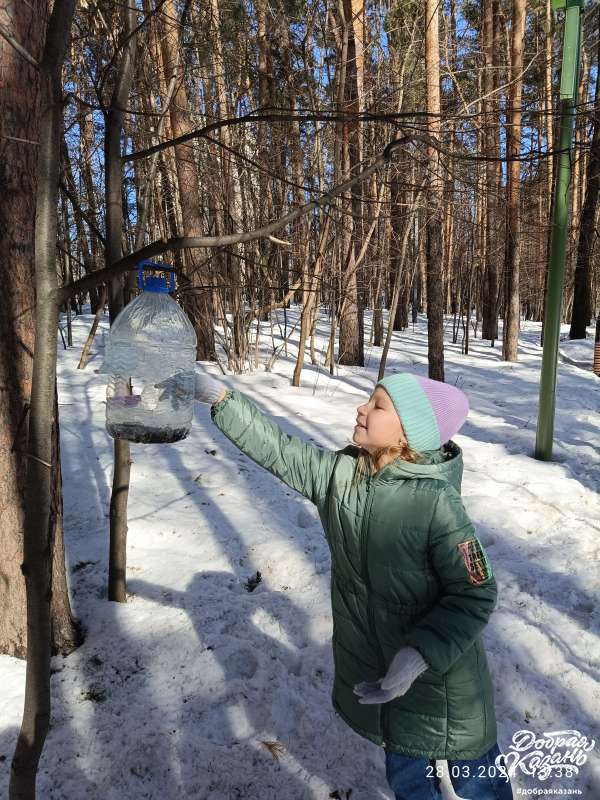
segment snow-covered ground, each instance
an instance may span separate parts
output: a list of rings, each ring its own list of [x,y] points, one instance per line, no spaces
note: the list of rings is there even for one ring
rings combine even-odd
[[[127,605],[107,602],[108,509],[112,464],[112,442],[104,428],[105,377],[95,373],[101,361],[104,319],[85,372],[75,369],[92,317],[85,314],[74,321],[74,348],[59,353],[59,384],[67,556],[73,611],[86,627],[86,643],[69,657],[52,659],[52,724],[40,765],[39,796],[47,800],[178,800],[182,798],[243,800],[370,800],[393,797],[385,780],[383,750],[350,731],[330,706],[332,665],[328,549],[314,507],[241,453],[211,422],[209,406],[197,403],[193,431],[185,441],[169,445],[134,445],[129,514]],[[522,323],[518,364],[501,361],[501,344],[471,338],[468,357],[452,341],[450,319],[446,331],[446,379],[467,392],[472,413],[455,439],[464,450],[463,500],[490,557],[499,586],[499,603],[483,636],[495,685],[500,750],[509,753],[514,735],[525,728],[540,737],[550,731],[575,730],[597,743],[575,777],[534,778],[517,769],[513,789],[575,787],[586,800],[600,799],[600,613],[597,594],[600,583],[600,380],[589,371],[559,360],[554,460],[544,463],[534,458],[540,364],[539,323]],[[290,387],[296,352],[293,342],[272,368],[223,377],[214,363],[197,366],[244,392],[287,431],[336,450],[350,442],[357,406],[368,398],[376,378],[381,349],[365,345],[366,367],[336,367],[335,377],[306,358],[301,389]],[[0,666],[0,797],[6,797],[9,768],[23,705],[25,664],[3,655]],[[394,335],[386,370],[427,374],[426,320]],[[322,359],[329,330],[325,313],[318,327],[317,351]],[[261,324],[261,362],[267,361],[271,340],[266,323]],[[252,593],[244,585],[259,571],[263,579]],[[263,742],[278,742],[284,747],[277,758]],[[288,310],[288,324],[294,325],[299,308]]]
[[[567,333],[562,335],[559,345],[559,357],[566,363],[586,369],[592,370],[593,366],[595,343],[595,330],[592,330],[591,335],[588,328],[588,335],[586,339],[580,339],[570,340]]]

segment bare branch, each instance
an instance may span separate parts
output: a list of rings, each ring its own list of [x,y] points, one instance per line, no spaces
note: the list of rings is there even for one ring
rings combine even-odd
[[[390,142],[372,164],[357,175],[311,201],[301,206],[279,219],[252,231],[219,236],[189,237],[176,237],[166,240],[162,239],[151,243],[117,261],[107,268],[99,270],[72,283],[57,289],[57,302],[62,303],[76,292],[84,291],[96,285],[107,281],[128,270],[135,269],[139,261],[153,258],[167,251],[176,251],[184,249],[202,247],[217,247],[245,242],[269,236],[318,206],[330,204],[333,199],[347,191],[354,185],[363,181],[378,169],[388,163],[394,150],[412,140],[413,136],[404,136]]]
[[[66,183],[63,180],[60,185],[63,192],[72,204],[74,212],[79,214],[81,217],[93,231],[104,247],[106,243],[104,236],[97,226],[95,221],[83,210],[77,196],[74,194]]]
[[[39,145],[39,141],[36,141],[4,134],[0,134],[0,138],[2,138],[13,141],[24,143],[26,144]]]
[[[0,34],[15,51],[29,63],[37,69],[39,69],[39,64],[33,57],[12,35],[6,28],[4,25],[0,24]]]
[[[560,154],[560,150],[533,149],[526,153],[508,158],[478,155],[470,155],[459,152],[452,152],[441,145],[438,140],[433,138],[416,126],[411,126],[407,118],[441,116],[423,111],[404,112],[385,114],[372,114],[364,111],[358,114],[338,112],[318,112],[300,115],[291,113],[259,113],[260,109],[240,117],[219,120],[203,127],[187,133],[181,136],[152,146],[144,150],[122,155],[122,160],[127,163],[141,159],[176,145],[185,143],[196,138],[205,138],[216,141],[206,135],[210,131],[225,127],[253,122],[304,122],[323,121],[334,122],[355,121],[362,122],[403,120],[402,127],[405,129],[410,127],[414,131],[410,137],[415,141],[419,141],[456,160],[467,161],[498,161],[502,162],[517,161],[529,161],[549,157]],[[453,115],[452,119],[466,119],[472,122],[474,115]]]
[[[122,158],[124,162],[132,162],[148,156],[154,153],[194,139],[203,137],[212,131],[231,126],[256,122],[312,122],[319,121],[340,122],[358,119],[359,122],[380,121],[390,121],[396,119],[402,119],[427,116],[427,112],[411,112],[396,114],[372,114],[367,112],[356,114],[328,111],[320,111],[303,114],[297,114],[285,109],[274,109],[279,113],[265,113],[265,109],[257,109],[243,116],[218,120],[203,127],[189,132],[179,137],[163,142],[146,149],[128,154],[123,154]]]

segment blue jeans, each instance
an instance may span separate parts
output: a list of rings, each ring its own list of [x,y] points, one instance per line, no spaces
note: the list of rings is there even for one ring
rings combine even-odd
[[[494,766],[495,759],[500,753],[497,742],[489,751],[479,758],[468,760],[447,760],[448,772],[455,792],[463,800],[514,800],[510,781]],[[396,800],[443,800],[440,788],[440,780],[435,773],[435,759],[409,757],[386,751],[386,777],[391,788],[394,792]]]

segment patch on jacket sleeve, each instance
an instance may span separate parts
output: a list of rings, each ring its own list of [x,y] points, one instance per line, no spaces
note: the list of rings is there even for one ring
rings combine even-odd
[[[467,569],[469,580],[473,585],[478,585],[484,582],[492,576],[492,568],[487,556],[478,538],[475,536],[468,540],[457,545],[461,552],[466,569]]]

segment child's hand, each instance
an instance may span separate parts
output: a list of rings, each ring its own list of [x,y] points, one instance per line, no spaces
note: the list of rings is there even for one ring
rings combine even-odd
[[[406,693],[416,678],[429,667],[418,651],[411,647],[402,647],[394,657],[384,678],[374,682],[365,682],[354,685],[354,693],[360,698],[358,702],[362,704],[379,704],[387,702]]]
[[[189,372],[180,372],[152,386],[154,387],[147,386],[141,397],[147,396],[148,404],[153,401],[153,406],[148,405],[148,407],[155,408],[162,401],[167,400],[171,403],[174,409],[178,410],[181,403],[187,403],[191,398],[192,393],[194,390],[194,374]]]
[[[195,400],[213,404],[224,397],[226,389],[223,384],[204,373],[179,373],[153,386],[163,391],[157,400],[161,401],[168,398],[177,408],[180,401],[187,401],[192,391]]]
[[[196,400],[203,402],[214,404],[218,401],[223,398],[226,388],[221,382],[204,373],[196,373],[195,378],[195,385],[194,396]]]

